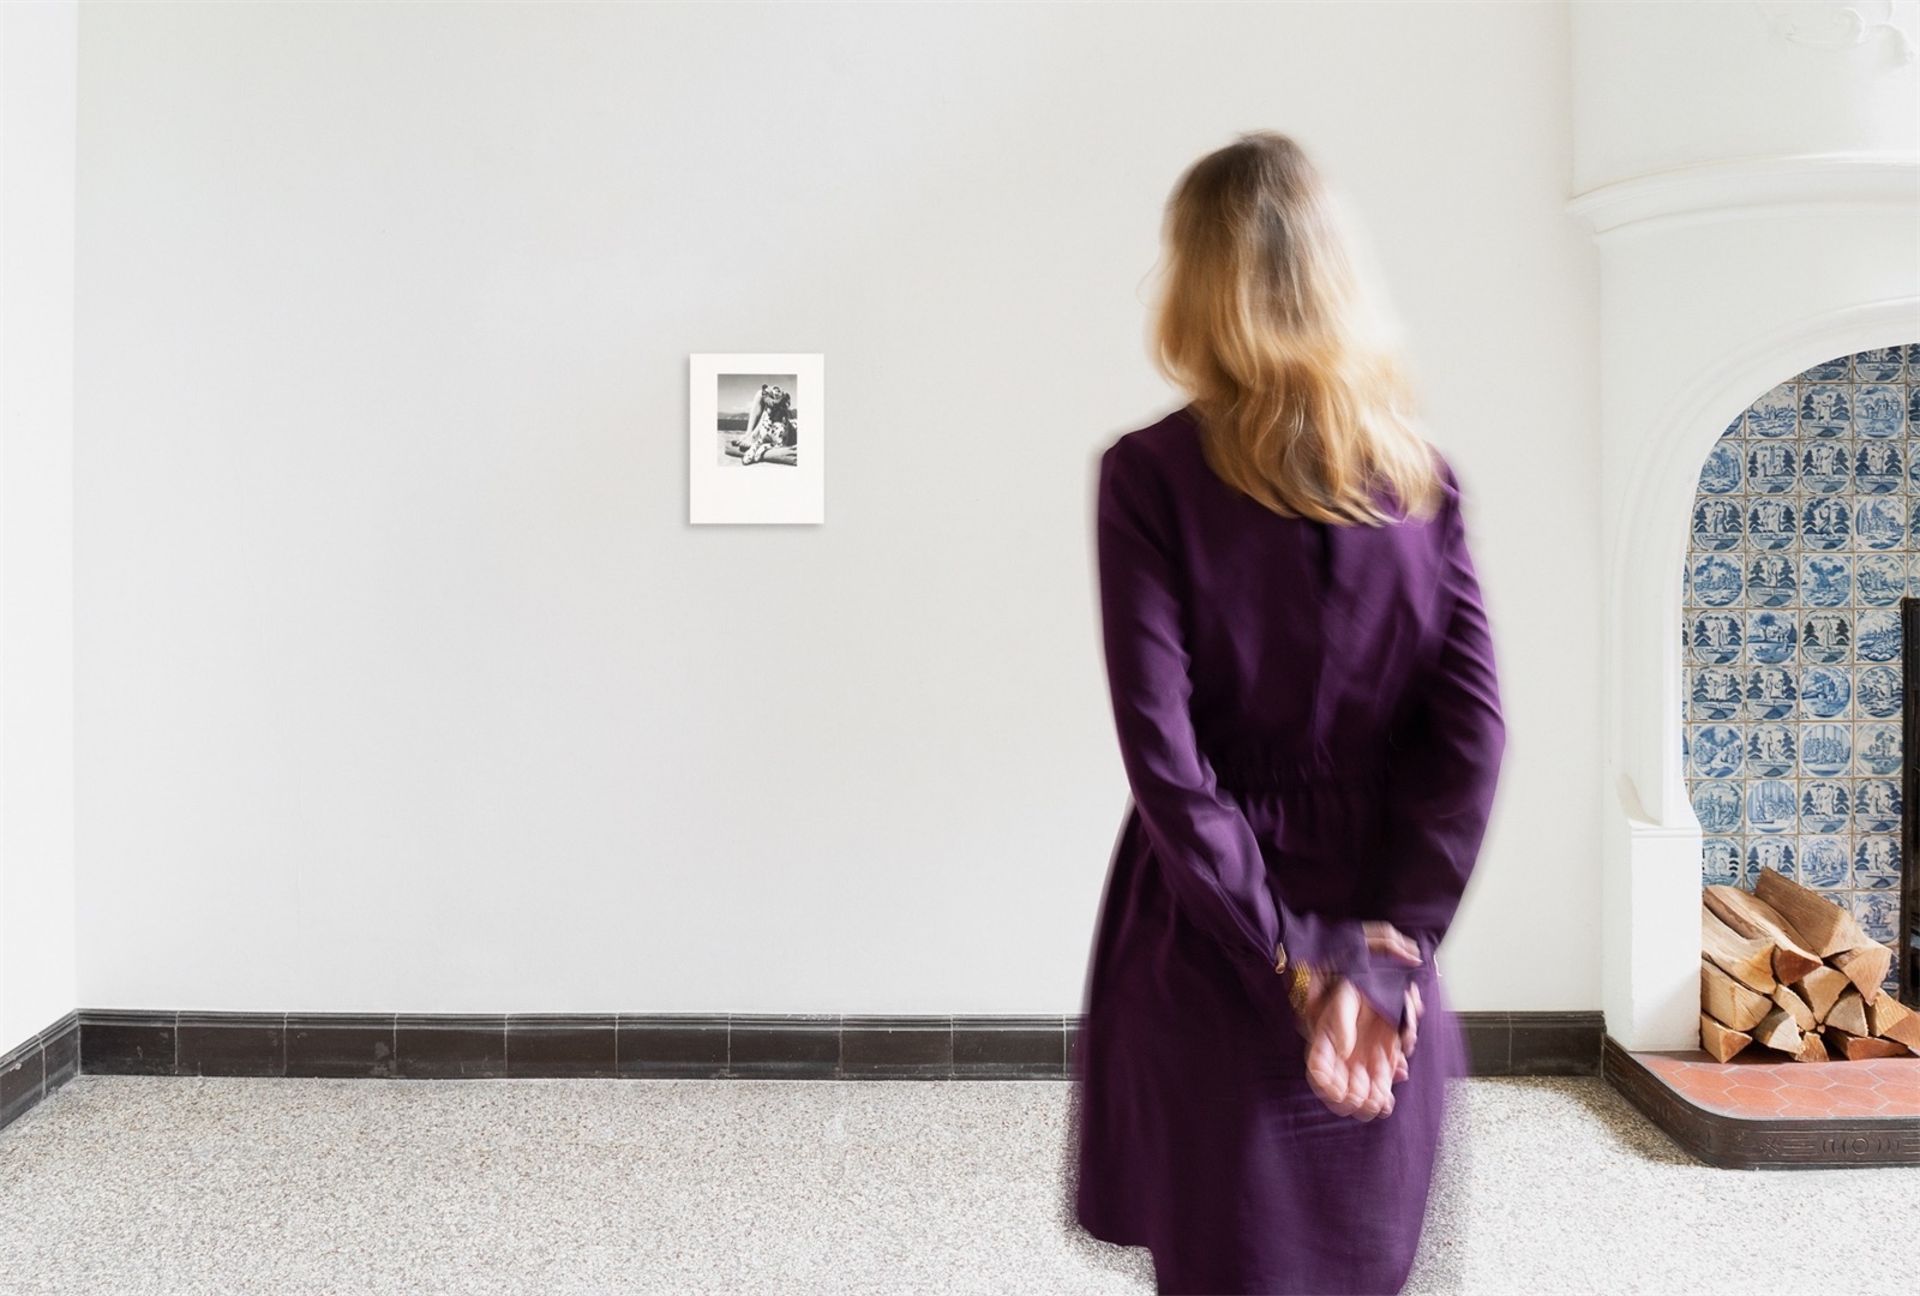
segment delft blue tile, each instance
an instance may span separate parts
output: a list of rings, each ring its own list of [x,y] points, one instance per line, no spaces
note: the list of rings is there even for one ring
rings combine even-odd
[[[1760,552],[1749,557],[1744,575],[1748,606],[1782,608],[1796,602],[1800,581],[1796,573],[1796,563],[1791,555],[1771,552]]]
[[[1803,614],[1800,655],[1804,661],[1819,663],[1838,663],[1850,658],[1853,635],[1852,619],[1845,610],[1812,610]]]
[[[1902,796],[1899,784],[1890,779],[1875,778],[1854,781],[1853,804],[1854,827],[1856,832],[1877,834],[1898,832],[1901,822]]]
[[[1846,667],[1821,664],[1808,664],[1799,669],[1799,700],[1802,717],[1827,720],[1846,715],[1852,700],[1852,682]],[[1752,699],[1749,695],[1749,713],[1755,714]]]
[[[1697,613],[1693,617],[1688,638],[1688,646],[1694,660],[1705,665],[1725,665],[1739,661],[1742,657],[1745,632],[1739,615],[1732,612],[1712,610]]]
[[[1856,506],[1854,522],[1854,547],[1859,550],[1890,550],[1903,546],[1906,540],[1908,507],[1904,500],[1879,496],[1870,496],[1859,501]]]
[[[1745,464],[1748,491],[1757,495],[1778,495],[1790,493],[1806,475],[1806,454],[1796,454],[1795,442],[1761,442],[1749,444]],[[1850,463],[1841,458],[1837,469],[1843,483],[1850,478]],[[1821,465],[1826,466],[1830,457],[1820,459]]]
[[[1700,501],[1694,508],[1691,532],[1691,541],[1695,551],[1725,551],[1739,547],[1744,537],[1744,515],[1738,499],[1711,496]]]
[[[1851,790],[1845,782],[1827,779],[1804,781],[1800,786],[1798,828],[1804,835],[1830,835],[1846,832],[1850,824]]]
[[[1794,668],[1785,666],[1755,666],[1747,672],[1744,683],[1745,714],[1754,721],[1780,720],[1794,714],[1800,697],[1801,687]],[[1831,667],[1809,667],[1809,671],[1819,670],[1838,671]]]
[[[1898,899],[1896,894],[1883,890],[1861,891],[1857,890],[1847,893],[1852,912],[1871,939],[1890,945],[1895,944],[1894,933],[1897,923]]]
[[[1742,881],[1742,844],[1739,838],[1710,836],[1703,839],[1702,866],[1702,885],[1740,885]]]
[[[1856,353],[1852,356],[1852,376],[1856,381],[1866,383],[1886,383],[1898,380],[1903,372],[1902,348],[1898,346],[1879,348],[1874,348]]]
[[[1817,383],[1800,388],[1799,419],[1803,434],[1818,437],[1843,437],[1852,433],[1852,413],[1849,388],[1842,384]]]
[[[1902,708],[1902,683],[1900,673],[1890,666],[1877,665],[1860,669],[1855,673],[1854,690],[1857,712],[1863,717],[1882,719],[1898,715]]]
[[[1693,672],[1688,694],[1690,718],[1701,721],[1724,721],[1738,719],[1743,715],[1745,686],[1741,673],[1725,667],[1703,667]]]
[[[1748,506],[1745,522],[1745,542],[1754,550],[1776,550],[1792,548],[1797,540],[1799,511],[1796,499],[1792,497],[1765,496],[1753,499]]]
[[[1743,808],[1747,827],[1750,833],[1791,833],[1797,828],[1798,798],[1795,784],[1791,781],[1762,779],[1746,784],[1746,794]]]
[[[1752,891],[1761,869],[1772,869],[1794,879],[1797,860],[1797,845],[1794,838],[1786,836],[1749,836],[1746,840],[1746,848],[1741,886]]]
[[[1865,723],[1855,727],[1855,768],[1859,773],[1883,776],[1897,775],[1902,767],[1902,737],[1899,725],[1886,723]]]
[[[1801,726],[1774,722],[1748,726],[1745,756],[1745,773],[1747,777],[1786,777],[1794,772],[1801,740]]]
[[[1902,388],[1889,385],[1877,384],[1858,387],[1854,394],[1854,418],[1857,431],[1864,438],[1899,438],[1905,433],[1905,392]]]
[[[1800,405],[1799,385],[1791,381],[1779,385],[1763,395],[1750,406],[1746,414],[1746,429],[1749,437],[1770,438],[1783,438],[1795,436]]]
[[[1812,777],[1836,777],[1846,772],[1851,754],[1852,732],[1850,725],[1835,723],[1804,724],[1797,727],[1800,752],[1799,768],[1802,774]]]
[[[1802,548],[1807,550],[1830,551],[1848,549],[1852,542],[1852,510],[1846,498],[1808,498],[1802,506],[1800,536]]]
[[[1728,725],[1685,726],[1690,769],[1699,776],[1715,779],[1731,778],[1740,772],[1744,756],[1744,738],[1739,728]]]
[[[1897,612],[1887,609],[1874,609],[1861,612],[1858,619],[1858,638],[1854,655],[1859,661],[1871,663],[1892,662],[1901,659],[1902,639],[1900,618]]]
[[[1920,382],[1908,387],[1907,400],[1908,419],[1907,424],[1910,435],[1920,436]]]
[[[1855,452],[1854,465],[1854,485],[1856,490],[1869,495],[1883,495],[1899,491],[1906,479],[1904,461],[1899,444],[1887,441],[1868,441],[1861,444]]]
[[[1722,430],[1719,436],[1722,441],[1738,438],[1744,434],[1745,420],[1744,410],[1740,415],[1736,415]]]
[[[1715,446],[1706,457],[1699,477],[1698,486],[1702,493],[1718,496],[1730,494],[1740,490],[1745,480],[1745,456],[1740,445],[1723,442]]]
[[[1799,882],[1809,887],[1829,890],[1848,886],[1849,858],[1846,839],[1834,836],[1803,836],[1799,843],[1798,862]]]
[[[1890,606],[1896,604],[1905,593],[1908,560],[1904,554],[1885,553],[1861,554],[1854,561],[1854,576],[1855,596],[1857,603],[1874,606]]]
[[[1694,560],[1690,569],[1690,582],[1694,601],[1701,607],[1726,607],[1740,605],[1744,600],[1744,584],[1741,564],[1721,555],[1703,555]]]
[[[1798,376],[1798,381],[1804,383],[1842,381],[1851,376],[1850,357],[1843,356],[1821,362],[1811,367]]]
[[[1792,661],[1795,656],[1798,634],[1794,612],[1765,609],[1748,611],[1746,621],[1746,654],[1749,661],[1763,665],[1777,665]]]
[[[1693,808],[1704,833],[1717,836],[1727,836],[1741,831],[1744,799],[1741,784],[1728,781],[1701,781],[1693,784],[1690,791]]]
[[[1851,484],[1852,458],[1846,445],[1839,440],[1806,442],[1800,452],[1798,464],[1798,485],[1813,495],[1834,495],[1846,491]],[[1756,447],[1749,457],[1749,475],[1753,476],[1754,458],[1763,447]],[[1771,484],[1777,477],[1770,472],[1767,479]],[[1775,466],[1769,461],[1764,466],[1770,470]]]
[[[1899,837],[1893,834],[1872,834],[1857,837],[1854,854],[1851,885],[1860,889],[1897,890],[1900,881],[1901,857]]]
[[[1851,556],[1819,553],[1802,555],[1800,559],[1800,585],[1805,606],[1823,608],[1839,607],[1847,603],[1851,595],[1853,566]]]

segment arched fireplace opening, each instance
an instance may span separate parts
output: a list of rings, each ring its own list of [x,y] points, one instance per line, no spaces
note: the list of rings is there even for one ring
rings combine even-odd
[[[1920,997],[1920,892],[1914,866],[1920,766],[1914,700],[1920,667],[1920,343],[1866,350],[1815,364],[1762,394],[1727,424],[1700,468],[1681,583],[1681,761],[1689,799],[1702,830],[1702,886],[1735,885],[1753,891],[1761,869],[1774,869],[1847,909],[1869,936],[1896,951],[1883,986],[1911,1005]]]

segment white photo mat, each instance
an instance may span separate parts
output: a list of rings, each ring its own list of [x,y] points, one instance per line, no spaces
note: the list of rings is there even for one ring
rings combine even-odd
[[[691,353],[689,359],[689,523],[824,523],[825,445],[824,359],[821,353]],[[725,455],[719,423],[721,379],[727,375],[791,376],[796,440],[793,463],[746,463]]]

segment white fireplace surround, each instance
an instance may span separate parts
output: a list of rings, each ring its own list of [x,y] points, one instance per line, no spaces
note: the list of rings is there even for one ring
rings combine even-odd
[[[1604,626],[1603,733],[1607,751],[1602,880],[1603,1005],[1610,1033],[1629,1049],[1685,1049],[1697,1045],[1701,831],[1688,797],[1681,754],[1681,581],[1690,512],[1703,460],[1725,426],[1769,388],[1814,364],[1861,350],[1920,341],[1920,164],[1910,157],[1819,155],[1706,164],[1606,185],[1578,196],[1569,209],[1589,222],[1598,240],[1602,279],[1601,452]]]
[[[1697,1048],[1701,831],[1688,797],[1681,759],[1681,598],[1689,519],[1703,459],[1727,424],[1767,390],[1812,365],[1866,349],[1920,340],[1920,67],[1910,56],[1920,32],[1920,5],[1907,1],[1870,7],[1834,4],[1657,5],[1578,3],[1571,8],[1573,180],[1568,210],[1593,232],[1598,263],[1602,670],[1601,1002],[1609,1034],[1629,1050]]]

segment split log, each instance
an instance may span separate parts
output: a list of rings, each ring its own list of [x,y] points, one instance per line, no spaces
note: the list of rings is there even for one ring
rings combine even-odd
[[[1753,1040],[1747,1032],[1731,1030],[1703,1012],[1700,1016],[1700,1032],[1702,1048],[1717,1061],[1725,1062],[1745,1049]]]
[[[1828,1026],[1823,1033],[1830,1053],[1849,1062],[1874,1058],[1904,1056],[1909,1050],[1897,1040],[1857,1036]]]
[[[1807,973],[1794,987],[1797,992],[1809,1005],[1818,1020],[1824,1021],[1835,1002],[1843,991],[1851,984],[1844,973],[1833,967],[1824,964]]]
[[[1805,1032],[1813,1032],[1820,1023],[1813,1011],[1803,998],[1790,987],[1777,984],[1770,998],[1775,1005],[1789,1013],[1798,1028]]]
[[[1890,995],[1883,994],[1864,1005],[1869,1028],[1873,1036],[1895,1041],[1920,1054],[1920,1014],[1908,1008]]]
[[[1744,986],[1709,961],[1701,959],[1701,1001],[1705,1012],[1735,1031],[1747,1031],[1762,1021],[1775,1006],[1770,999]]]
[[[1813,890],[1794,881],[1775,869],[1763,868],[1756,881],[1754,892],[1759,899],[1773,908],[1789,925],[1791,930],[1813,954],[1824,957],[1867,944],[1869,938],[1849,911]]]
[[[1832,964],[1845,974],[1864,1000],[1871,1002],[1882,996],[1881,986],[1891,964],[1893,952],[1888,946],[1869,941],[1866,945],[1840,952],[1832,957]]]
[[[1796,1056],[1802,1051],[1802,1034],[1789,1014],[1775,1007],[1751,1032],[1752,1038],[1763,1046]]]
[[[1825,1019],[1827,1026],[1859,1036],[1867,1036],[1872,1034],[1866,1015],[1863,997],[1856,988],[1850,985],[1839,998]]]
[[[1803,1035],[1800,1049],[1796,1052],[1794,1060],[1798,1062],[1826,1062],[1832,1060],[1818,1031],[1811,1031]]]
[[[1821,958],[1807,949],[1782,914],[1754,894],[1729,885],[1717,884],[1704,888],[1705,903],[1727,925],[1743,937],[1768,939],[1774,945],[1773,964],[1776,981],[1790,983],[1799,980],[1822,962]]]
[[[1735,932],[1704,903],[1701,912],[1702,954],[1735,979],[1760,994],[1771,994],[1777,985],[1772,966],[1772,942],[1764,938],[1750,938]]]

